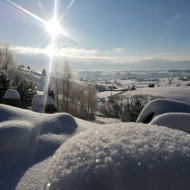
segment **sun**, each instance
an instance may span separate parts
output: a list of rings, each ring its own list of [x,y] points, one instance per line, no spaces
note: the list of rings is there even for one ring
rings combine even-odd
[[[60,26],[58,21],[54,19],[49,20],[46,24],[46,28],[47,32],[54,36],[59,35],[57,34],[62,33],[62,28]]]

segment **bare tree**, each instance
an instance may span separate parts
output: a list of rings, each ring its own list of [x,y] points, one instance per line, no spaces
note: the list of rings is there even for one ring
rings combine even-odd
[[[54,90],[55,100],[58,113],[60,110],[61,112],[60,108],[59,103],[60,105],[60,98],[59,98],[61,90],[61,81],[62,75],[63,75],[61,71],[62,71],[62,64],[61,60],[59,60],[56,56],[53,61],[53,65],[52,68],[50,84]]]
[[[68,62],[69,61],[65,61],[55,58],[53,66],[51,75],[51,89],[54,89],[55,99],[55,100],[57,104],[57,110],[60,112],[66,112],[71,114],[76,117],[87,120],[93,120],[94,118],[96,107],[96,89],[92,83],[90,83],[86,85],[79,84],[74,81],[72,81],[73,74],[70,66]]]
[[[9,68],[7,67],[13,66],[15,63],[13,54],[10,49],[8,44],[4,44],[6,45],[1,46],[1,56],[2,68],[6,70]]]
[[[92,120],[94,116],[94,113],[96,109],[96,89],[94,85],[90,82],[87,86],[86,90],[87,100],[87,118],[88,120]]]
[[[72,71],[70,66],[67,60],[65,61],[56,57],[54,59],[51,76],[51,83],[53,83],[51,88],[54,89],[55,99],[57,106],[57,108],[58,112],[63,111],[68,112],[69,110],[69,100],[71,92],[71,85]]]
[[[65,103],[65,109],[63,108],[65,112],[68,112],[69,110],[69,98],[71,90],[71,85],[72,71],[70,66],[67,60],[66,60],[64,64],[63,73],[64,71],[63,76],[63,90],[62,94],[63,96],[63,100]]]

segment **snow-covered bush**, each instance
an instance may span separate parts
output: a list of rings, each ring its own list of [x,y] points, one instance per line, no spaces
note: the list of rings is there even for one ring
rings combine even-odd
[[[40,94],[36,95],[33,97],[31,109],[33,111],[41,113],[54,113],[55,111],[54,101],[52,97],[48,95],[38,95]]]
[[[36,83],[33,79],[31,75],[32,74],[18,69],[18,67],[14,66],[16,67],[12,67],[6,70],[6,74],[10,80],[9,83],[10,83],[10,87],[15,90],[20,94],[21,107],[25,109],[28,109],[31,105],[32,99],[36,93]]]
[[[140,123],[149,123],[153,118],[162,114],[169,113],[190,113],[190,104],[185,103],[183,102],[171,100],[165,99],[160,99],[158,100],[154,100],[150,102],[145,106],[137,119],[137,122]]]
[[[20,107],[20,95],[17,91],[12,89],[8,89],[5,93],[3,97],[3,104],[12,105],[10,106]]]
[[[166,126],[170,128],[180,130],[186,132],[190,134],[190,125],[189,127],[190,119],[190,113],[176,113],[172,112],[174,113],[167,113],[159,115],[155,117],[154,118],[150,123],[150,124],[162,126]]]

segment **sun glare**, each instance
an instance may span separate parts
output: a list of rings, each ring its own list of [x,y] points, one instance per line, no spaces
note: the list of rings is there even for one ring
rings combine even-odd
[[[52,19],[48,21],[46,25],[46,29],[50,34],[55,36],[60,33],[62,33],[62,30],[60,26],[58,21],[53,19]]]

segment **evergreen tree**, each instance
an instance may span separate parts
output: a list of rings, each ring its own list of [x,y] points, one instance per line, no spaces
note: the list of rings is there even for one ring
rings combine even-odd
[[[51,89],[49,84],[48,88],[46,88],[44,93],[52,97],[54,101],[54,91],[52,90]]]
[[[29,108],[31,105],[33,97],[36,95],[36,90],[34,81],[22,78],[19,83],[17,87],[16,88],[17,91],[19,92],[21,101],[21,107],[25,109]]]
[[[7,89],[8,90],[10,86],[10,80],[6,74],[2,72],[0,74],[0,103],[2,103],[2,100],[4,95]]]
[[[47,77],[47,73],[45,69],[43,69],[42,72],[42,77]]]

